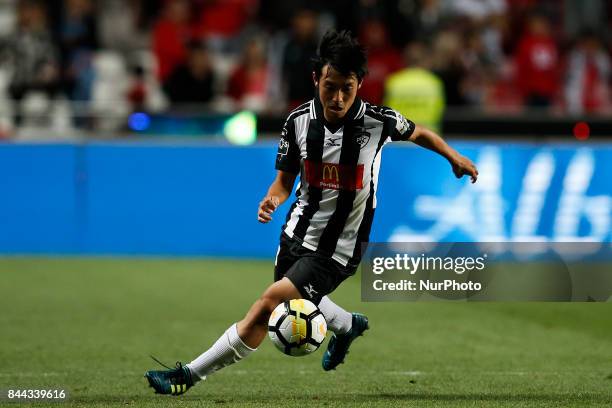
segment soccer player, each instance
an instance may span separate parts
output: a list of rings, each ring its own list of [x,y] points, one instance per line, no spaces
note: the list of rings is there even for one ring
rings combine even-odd
[[[442,138],[433,132],[415,124],[392,109],[372,105],[356,96],[366,74],[366,54],[361,45],[347,32],[330,31],[322,38],[314,66],[313,77],[315,97],[289,113],[282,131],[276,161],[277,174],[258,210],[258,221],[268,223],[273,213],[290,195],[298,174],[301,178],[296,193],[297,198],[290,209],[283,227],[275,263],[275,280],[254,303],[243,319],[233,325],[206,351],[187,365],[177,364],[176,368],[163,371],[149,371],[144,375],[157,393],[178,395],[183,393],[196,383],[224,367],[237,362],[256,350],[267,334],[269,317],[274,308],[283,301],[299,298],[309,299],[319,306],[333,334],[323,357],[323,370],[330,370],[342,363],[352,342],[368,328],[368,318],[361,314],[347,312],[327,297],[343,281],[354,274],[360,260],[362,243],[367,242],[376,206],[376,193],[382,146],[391,141],[411,141],[444,156],[449,162],[457,179],[468,174],[474,183],[479,173],[473,163],[448,146]]]

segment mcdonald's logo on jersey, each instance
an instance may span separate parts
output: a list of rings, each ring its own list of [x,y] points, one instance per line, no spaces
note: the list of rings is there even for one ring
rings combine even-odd
[[[324,189],[343,190],[355,191],[363,188],[363,177],[364,165],[360,164],[353,166],[335,163],[321,163],[313,162],[309,160],[305,160],[305,179],[310,185]]]
[[[340,180],[339,175],[338,167],[335,165],[330,164],[326,163],[328,164],[323,164],[322,177],[323,181],[332,181],[338,184]]]

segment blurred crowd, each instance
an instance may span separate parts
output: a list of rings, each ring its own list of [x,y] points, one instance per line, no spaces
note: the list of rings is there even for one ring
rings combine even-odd
[[[228,112],[246,109],[262,114],[281,115],[313,95],[310,60],[323,33],[330,28],[351,30],[369,50],[369,73],[359,93],[369,102],[418,111],[414,103],[421,97],[428,107],[421,120],[434,123],[446,107],[462,107],[497,113],[525,112],[532,108],[559,115],[608,114],[612,111],[611,96],[612,2],[604,0],[340,0],[329,1],[233,0],[5,0],[0,1],[0,137],[8,135],[17,127],[43,123],[47,126],[74,128],[115,129],[123,125],[129,112],[164,112],[176,110],[196,112]]]

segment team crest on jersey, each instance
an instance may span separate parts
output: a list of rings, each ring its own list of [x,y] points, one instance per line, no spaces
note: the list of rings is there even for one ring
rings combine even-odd
[[[362,149],[366,146],[370,139],[371,135],[369,133],[366,133],[359,135],[356,140],[360,147],[360,149]]]
[[[360,147],[360,149],[362,149],[366,146],[369,141],[371,137],[371,134],[366,130],[371,128],[361,127],[357,127],[355,132],[356,140]]]

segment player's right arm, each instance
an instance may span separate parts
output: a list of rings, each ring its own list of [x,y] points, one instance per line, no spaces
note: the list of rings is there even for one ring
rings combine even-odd
[[[269,188],[266,197],[259,203],[258,216],[258,222],[265,223],[270,222],[272,218],[271,216],[278,206],[287,200],[292,191],[297,175],[295,174],[279,170],[275,179]]]
[[[270,186],[266,195],[259,204],[258,213],[258,221],[262,223],[266,223],[272,220],[271,216],[278,206],[287,200],[292,191],[297,175],[300,171],[300,156],[299,149],[296,142],[294,124],[293,120],[288,120],[283,127],[277,153],[276,163],[277,175],[274,181]]]

